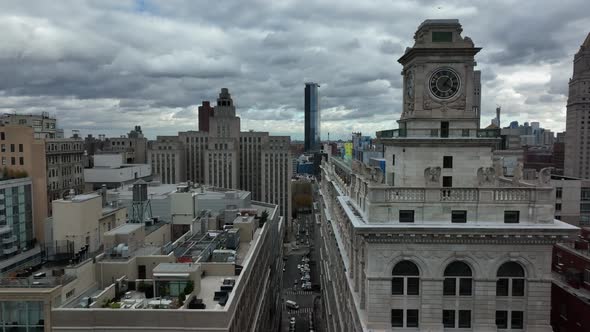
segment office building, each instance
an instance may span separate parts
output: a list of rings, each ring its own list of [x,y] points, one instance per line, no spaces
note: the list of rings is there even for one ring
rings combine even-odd
[[[47,173],[47,191],[49,207],[49,214],[51,214],[51,201],[62,198],[73,189],[75,193],[80,193],[84,192],[84,146],[83,141],[79,138],[59,138],[51,139],[45,139],[46,152],[45,150]]]
[[[305,84],[305,103],[304,107],[305,111],[305,121],[304,136],[305,152],[316,152],[320,150],[321,140],[321,114],[319,102],[319,90],[320,84],[309,82]]]
[[[141,126],[136,126],[126,136],[107,138],[102,146],[102,151],[108,153],[123,153],[125,163],[132,164],[145,164],[147,161],[147,138],[144,137]],[[94,154],[93,152],[88,154]]]
[[[398,129],[378,133],[379,141],[384,145],[385,173],[380,168],[332,156],[322,163],[321,196],[321,235],[320,253],[323,307],[328,331],[445,331],[453,329],[471,331],[550,331],[551,251],[554,243],[575,236],[579,228],[554,219],[554,192],[546,172],[534,183],[525,182],[519,170],[511,179],[502,176],[501,164],[493,162],[492,153],[500,138],[496,130],[480,129],[477,80],[474,57],[480,50],[470,38],[462,36],[462,28],[458,20],[426,20],[417,29],[414,46],[407,49],[399,60],[403,67],[403,109]]]
[[[159,176],[162,183],[171,184],[189,181],[222,188],[246,190],[251,192],[253,200],[260,200],[280,205],[280,214],[290,220],[291,210],[290,178],[292,173],[292,162],[289,150],[291,139],[287,136],[272,136],[267,132],[241,131],[240,119],[236,114],[236,107],[228,89],[222,88],[213,111],[204,101],[202,108],[203,114],[208,114],[208,131],[193,131],[179,132],[178,136],[158,136],[156,140],[149,142],[148,154],[153,173]]]
[[[198,127],[200,132],[208,132],[209,130],[209,121],[212,116],[213,118],[214,112],[214,108],[212,107],[211,106],[209,101],[203,101],[201,106],[198,107]]]
[[[581,178],[590,178],[590,85],[590,33],[580,47],[579,51],[575,54],[573,62],[573,73],[572,77],[569,81],[569,92],[567,104],[566,127],[565,162],[565,175]]]

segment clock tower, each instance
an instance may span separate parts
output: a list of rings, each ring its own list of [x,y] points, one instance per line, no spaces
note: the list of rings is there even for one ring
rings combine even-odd
[[[446,19],[444,20],[426,20],[419,27],[414,37],[415,41],[413,47],[407,48],[402,57],[398,60],[403,66],[402,74],[404,78],[403,111],[401,118],[398,122],[400,128],[407,137],[467,137],[476,136],[476,132],[479,128],[480,110],[480,72],[474,70],[475,63],[474,56],[481,50],[475,46],[470,38],[461,36],[462,28],[457,19]]]

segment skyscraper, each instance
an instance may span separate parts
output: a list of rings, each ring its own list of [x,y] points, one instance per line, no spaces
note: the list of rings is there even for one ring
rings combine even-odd
[[[565,167],[565,175],[584,178],[590,178],[590,147],[586,144],[590,144],[590,126],[587,125],[590,121],[590,35],[589,33],[585,40],[574,57],[574,62],[573,75],[569,82],[569,93],[567,105]]]
[[[320,129],[321,126],[320,121],[319,96],[318,89],[321,85],[311,82],[305,83],[305,130],[304,134],[305,148],[305,152],[318,151],[320,150],[321,141],[320,140],[321,136]]]

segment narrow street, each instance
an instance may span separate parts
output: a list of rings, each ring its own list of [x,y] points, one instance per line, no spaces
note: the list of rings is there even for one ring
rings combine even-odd
[[[283,279],[283,321],[281,331],[288,332],[294,331],[299,332],[321,331],[317,319],[318,307],[320,304],[320,286],[319,267],[317,264],[318,255],[315,244],[316,236],[319,232],[318,227],[315,222],[315,215],[313,211],[308,214],[299,214],[297,222],[294,225],[294,231],[297,235],[297,241],[291,251],[286,251],[284,259],[285,267]],[[311,287],[303,288],[304,281],[302,278],[305,274],[309,274]],[[294,301],[299,307],[299,309],[287,308],[286,300]],[[293,316],[295,319],[295,329],[293,330],[290,321]],[[305,272],[308,266],[309,272]]]

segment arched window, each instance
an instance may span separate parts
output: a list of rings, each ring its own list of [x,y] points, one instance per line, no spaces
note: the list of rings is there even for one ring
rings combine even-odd
[[[449,264],[446,268],[444,272],[444,277],[443,294],[446,296],[472,296],[472,272],[470,267],[466,263],[458,261],[456,261]]]
[[[525,284],[525,275],[524,270],[521,265],[515,262],[506,262],[500,266],[497,273],[498,281],[497,279],[496,296],[524,296]]]
[[[419,270],[417,266],[410,261],[405,260],[397,263],[393,269],[392,274],[393,275],[392,282],[392,295],[419,295]]]

